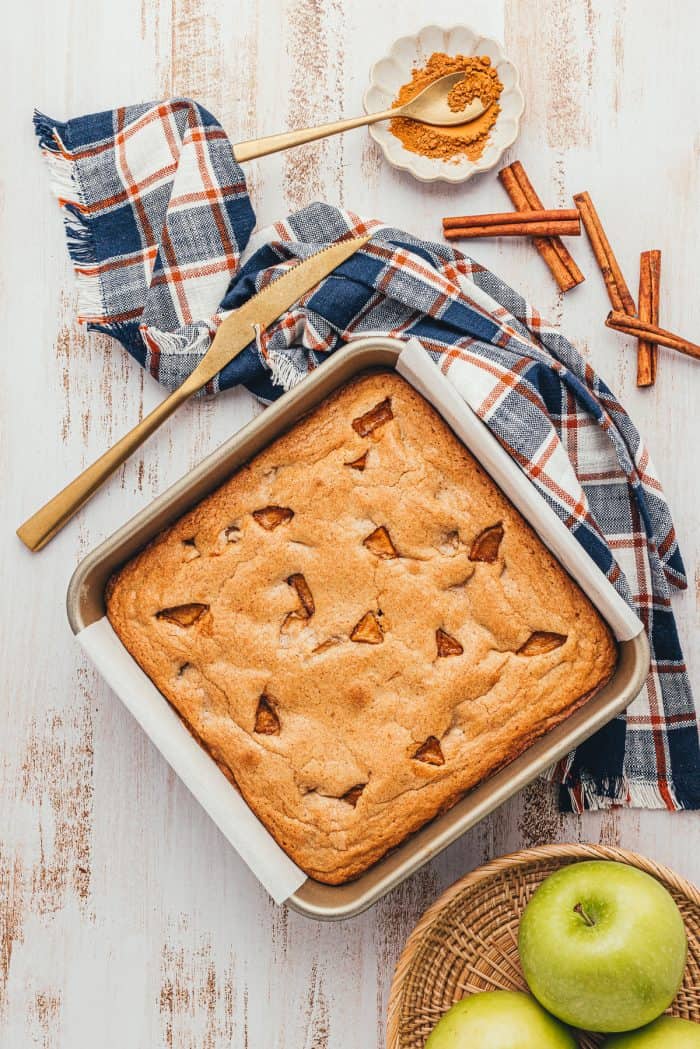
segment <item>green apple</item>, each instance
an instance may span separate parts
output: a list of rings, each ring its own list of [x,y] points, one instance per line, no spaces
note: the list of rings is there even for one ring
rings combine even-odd
[[[640,1027],[657,1018],[671,1003],[681,983],[686,960],[687,940],[682,917],[672,897],[658,881],[633,866],[609,861],[590,861],[570,865],[557,870],[540,885],[523,912],[519,932],[519,952],[523,971],[532,993],[546,1009],[569,1025],[599,1032],[621,1032]]]
[[[670,1016],[663,1016],[638,1031],[615,1035],[605,1041],[601,1049],[700,1049],[700,1024]]]
[[[551,1016],[530,996],[521,992],[501,991],[489,991],[471,995],[458,1002],[443,1016],[427,1039],[425,1049],[576,1049],[577,1044],[566,1028]]]

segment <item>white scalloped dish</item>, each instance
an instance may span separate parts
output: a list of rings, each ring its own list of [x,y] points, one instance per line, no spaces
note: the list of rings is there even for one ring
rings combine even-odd
[[[520,118],[524,108],[524,100],[519,84],[518,71],[504,53],[500,44],[492,38],[483,36],[468,26],[440,27],[431,24],[412,36],[402,37],[395,42],[387,56],[375,63],[370,72],[370,83],[362,100],[367,113],[389,108],[403,85],[410,81],[413,69],[424,64],[433,52],[442,52],[451,55],[487,55],[498,72],[503,88],[499,101],[500,111],[482,155],[474,161],[462,155],[446,160],[431,158],[409,151],[391,131],[387,121],[370,126],[368,131],[381,148],[387,161],[396,168],[409,172],[423,182],[443,181],[459,183],[494,167],[499,161],[504,151],[514,143],[519,133]]]

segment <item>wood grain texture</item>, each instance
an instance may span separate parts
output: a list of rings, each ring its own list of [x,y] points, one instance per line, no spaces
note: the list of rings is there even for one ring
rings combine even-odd
[[[0,60],[12,89],[6,100],[3,132],[13,147],[0,152],[1,312],[7,365],[0,391],[2,502],[0,617],[0,699],[3,715],[0,768],[0,1045],[49,1049],[225,1049],[361,1049],[381,1045],[391,968],[413,923],[442,889],[481,861],[519,847],[552,840],[602,841],[645,852],[696,880],[700,872],[700,832],[697,815],[632,811],[562,817],[549,788],[536,783],[474,829],[367,914],[339,925],[316,924],[274,905],[73,645],[62,607],[67,581],[78,558],[259,410],[244,391],[186,405],[41,556],[31,556],[12,535],[17,523],[154,405],[162,393],[117,345],[75,325],[75,294],[60,221],[29,125],[33,105],[58,118],[178,92],[199,98],[237,139],[360,112],[368,70],[397,37],[430,22],[470,24],[504,39],[522,74],[527,106],[521,139],[508,158],[521,158],[547,205],[569,207],[572,194],[586,187],[599,205],[624,272],[635,273],[640,248],[653,243],[665,252],[661,315],[669,329],[700,335],[700,302],[695,292],[700,236],[700,144],[695,44],[700,32],[700,8],[680,0],[671,17],[650,0],[612,4],[599,0],[474,0],[468,10],[456,0],[435,0],[400,10],[392,0],[249,0],[237,5],[218,0],[69,0],[59,5],[39,1],[13,7],[13,31],[0,41]],[[635,386],[636,343],[603,328],[608,302],[584,237],[571,248],[588,280],[563,298],[529,244],[480,243],[473,253],[517,286],[572,338],[612,386],[646,435],[671,501],[692,587],[674,602],[692,680],[700,684],[700,505],[690,477],[692,451],[700,439],[698,363],[664,353],[656,386],[642,391]],[[442,215],[500,210],[505,199],[493,173],[462,187],[419,184],[387,167],[365,130],[254,163],[247,174],[261,226],[318,197],[437,239]],[[648,56],[660,40],[675,59],[663,76],[648,77]],[[655,124],[654,150],[643,129]]]

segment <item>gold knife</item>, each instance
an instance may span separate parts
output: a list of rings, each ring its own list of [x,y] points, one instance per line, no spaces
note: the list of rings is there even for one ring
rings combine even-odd
[[[253,340],[255,327],[266,328],[302,296],[368,242],[370,236],[362,236],[333,244],[298,264],[256,294],[222,321],[209,349],[199,364],[183,383],[136,426],[75,479],[18,528],[17,535],[30,550],[38,551],[53,538],[114,471],[186,400],[210,381]]]

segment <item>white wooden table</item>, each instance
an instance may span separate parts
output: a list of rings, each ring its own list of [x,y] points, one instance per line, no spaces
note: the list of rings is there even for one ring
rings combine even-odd
[[[532,843],[575,839],[619,843],[658,858],[691,877],[700,875],[700,821],[696,815],[630,811],[561,818],[547,789],[533,785],[365,915],[340,925],[318,925],[275,906],[79,653],[62,609],[67,580],[80,557],[248,419],[257,406],[243,390],[187,406],[44,553],[32,557],[12,534],[18,523],[157,401],[162,393],[115,342],[81,332],[74,322],[75,292],[58,211],[30,128],[33,105],[58,118],[174,94],[192,95],[217,114],[235,139],[358,113],[369,68],[397,36],[434,20],[446,24],[464,20],[504,39],[522,74],[528,111],[516,149],[548,205],[587,187],[595,198],[634,291],[640,249],[663,249],[661,323],[700,338],[700,149],[699,6],[692,0],[607,3],[603,0],[435,0],[398,5],[396,0],[64,0],[15,3],[0,49],[3,74],[0,297],[5,368],[0,390],[2,495],[0,854],[0,1045],[9,1049],[151,1049],[162,1045],[176,1049],[362,1049],[382,1043],[386,1000],[394,962],[415,919],[446,885],[485,859]],[[636,390],[634,346],[602,327],[608,303],[590,251],[583,238],[573,250],[589,279],[562,300],[532,247],[512,242],[479,244],[474,252],[558,322],[608,380],[646,434],[675,514],[691,588],[674,600],[692,680],[700,686],[700,501],[697,494],[700,366],[662,351],[656,388]],[[387,168],[365,131],[251,164],[247,178],[261,224],[316,199],[324,199],[436,238],[441,214],[507,208],[507,199],[492,174],[466,187],[423,186]],[[655,71],[650,61],[662,43],[665,64]]]

